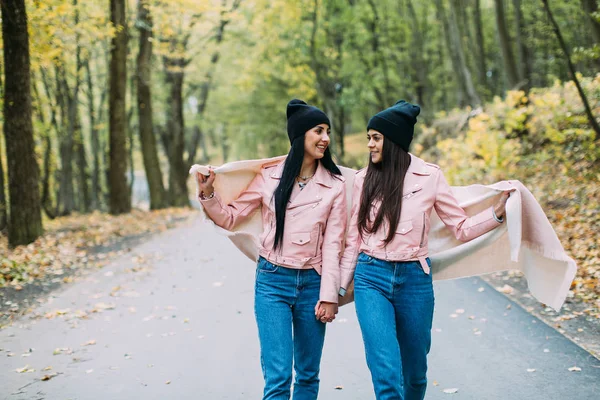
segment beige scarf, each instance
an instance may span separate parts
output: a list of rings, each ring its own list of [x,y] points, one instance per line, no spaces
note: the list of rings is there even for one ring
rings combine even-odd
[[[497,228],[467,243],[457,241],[450,230],[445,227],[433,209],[429,239],[429,250],[434,280],[452,279],[485,274],[512,269],[522,271],[527,279],[529,290],[538,300],[558,311],[562,306],[576,273],[577,265],[566,253],[541,207],[528,189],[518,181],[510,180],[489,185],[453,186],[452,192],[468,215],[473,215],[484,209],[493,205],[502,191],[516,189],[507,201],[506,210],[506,223]],[[274,158],[233,162],[214,168],[216,176],[214,187],[226,204],[235,200],[248,185],[264,164],[285,159],[285,155]],[[213,226],[217,232],[226,236],[248,257],[255,262],[258,258],[258,237],[263,230],[260,209],[230,232],[217,226],[201,210],[204,220]],[[349,217],[355,171],[344,167],[339,167],[346,179]],[[207,166],[193,165],[189,173],[195,177],[197,173],[208,175]],[[350,289],[347,295],[340,301],[340,305],[353,301],[353,293]]]

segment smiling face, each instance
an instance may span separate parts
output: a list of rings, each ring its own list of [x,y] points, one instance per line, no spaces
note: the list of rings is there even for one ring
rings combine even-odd
[[[315,159],[319,159],[323,158],[325,151],[328,147],[330,143],[330,127],[326,124],[320,124],[306,132],[305,137],[304,145],[305,155],[311,157]]]
[[[367,133],[368,143],[367,147],[368,147],[370,154],[370,158],[373,163],[376,164],[382,161],[383,153],[383,146],[384,138],[382,134],[374,129],[370,129]]]

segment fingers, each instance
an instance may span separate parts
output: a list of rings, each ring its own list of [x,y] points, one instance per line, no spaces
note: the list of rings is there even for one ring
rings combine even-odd
[[[206,181],[208,183],[206,184],[212,185],[214,181],[216,176],[214,170],[211,168],[209,168],[209,175]]]

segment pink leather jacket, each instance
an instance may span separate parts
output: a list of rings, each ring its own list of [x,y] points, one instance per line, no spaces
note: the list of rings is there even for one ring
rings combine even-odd
[[[444,224],[451,229],[458,240],[466,242],[491,230],[500,224],[493,214],[493,206],[469,218],[452,194],[451,189],[439,167],[426,162],[411,154],[411,163],[405,177],[403,192],[402,210],[394,239],[386,246],[384,242],[388,229],[385,222],[376,233],[361,238],[358,231],[357,222],[363,185],[366,173],[366,168],[357,173],[354,184],[351,217],[345,250],[341,260],[341,288],[347,289],[353,278],[358,254],[362,252],[378,259],[390,261],[419,261],[425,273],[429,273],[430,269],[426,261],[428,254],[428,236],[431,212],[433,207]],[[371,211],[374,217],[374,210],[379,204],[375,204]]]
[[[342,251],[342,245],[347,223],[347,214],[345,180],[341,175],[334,177],[319,163],[314,176],[302,190],[295,184],[287,209],[282,248],[273,252],[273,247],[276,228],[274,202],[273,194],[280,180],[284,162],[277,162],[264,166],[247,188],[235,201],[227,205],[222,202],[217,192],[212,199],[200,200],[205,211],[216,224],[225,229],[230,230],[262,205],[263,232],[259,239],[259,254],[270,262],[287,268],[304,269],[314,268],[322,277],[320,293],[320,301],[338,303],[338,291],[340,287],[340,276],[339,263]]]

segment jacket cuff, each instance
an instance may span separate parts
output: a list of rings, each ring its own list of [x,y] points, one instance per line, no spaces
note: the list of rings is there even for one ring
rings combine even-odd
[[[503,217],[501,218],[497,217],[495,210],[494,206],[493,208],[492,206],[492,213],[494,218],[498,223],[502,223],[504,222],[504,218]]]
[[[329,290],[323,289],[322,288],[320,294],[320,298],[319,300],[323,302],[333,303],[337,304],[338,302],[339,297],[338,293],[333,292]]]

